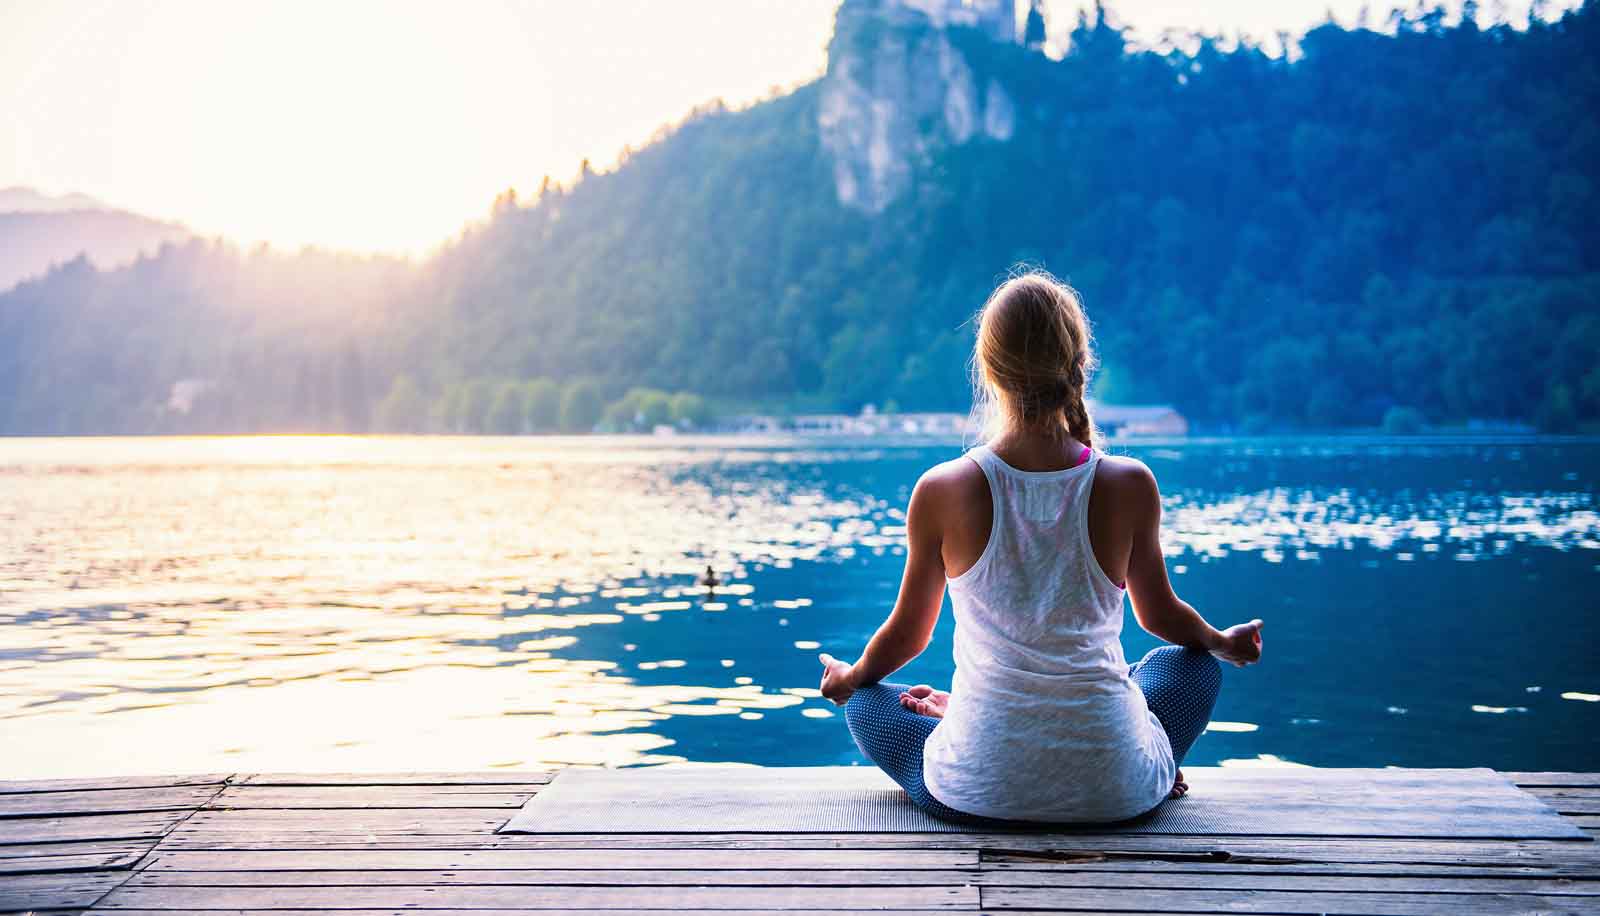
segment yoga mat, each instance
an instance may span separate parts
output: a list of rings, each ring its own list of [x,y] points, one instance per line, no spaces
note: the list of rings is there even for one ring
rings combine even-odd
[[[1184,768],[1191,790],[1187,798],[1165,801],[1153,814],[1112,825],[1041,825],[1020,831],[1259,836],[1449,837],[1466,838],[1586,838],[1581,830],[1492,770]],[[840,833],[1006,832],[1005,828],[959,826],[940,821],[919,811],[885,774],[870,766],[783,768],[672,766],[613,770],[573,769],[563,770],[500,829],[505,833]]]

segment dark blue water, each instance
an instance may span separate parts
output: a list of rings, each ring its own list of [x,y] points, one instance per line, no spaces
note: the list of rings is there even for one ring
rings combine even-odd
[[[1213,719],[1255,730],[1207,732],[1190,754],[1194,765],[1273,758],[1320,766],[1489,766],[1502,769],[1593,769],[1600,765],[1600,702],[1561,696],[1600,694],[1600,566],[1595,489],[1600,449],[1591,444],[1394,445],[1333,442],[1237,442],[1115,449],[1148,462],[1167,493],[1168,562],[1177,591],[1219,627],[1261,616],[1266,621],[1264,661],[1245,670],[1228,669]],[[731,613],[666,615],[652,623],[629,621],[587,636],[569,651],[585,657],[626,658],[625,643],[647,656],[686,658],[686,668],[635,672],[641,683],[718,683],[727,678],[718,658],[758,659],[757,684],[807,684],[817,671],[813,651],[773,652],[802,634],[840,657],[853,658],[893,603],[903,558],[897,550],[857,550],[779,569],[754,563],[748,572],[766,594],[810,596],[810,607],[778,609],[766,602]],[[684,758],[772,764],[837,763],[858,758],[839,720],[769,715],[758,721],[674,716],[654,726]],[[688,475],[723,486],[776,473],[820,482],[841,495],[902,507],[918,474],[952,449],[887,449],[841,461],[793,462],[774,468],[697,467]],[[948,599],[932,646],[897,679],[949,686],[951,624]],[[1124,645],[1130,661],[1160,643],[1138,628],[1130,610],[1125,614]]]

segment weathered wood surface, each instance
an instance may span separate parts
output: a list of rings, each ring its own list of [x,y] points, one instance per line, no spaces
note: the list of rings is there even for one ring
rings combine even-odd
[[[1408,838],[1581,838],[1581,828],[1554,816],[1554,809],[1490,769],[1238,769],[1204,767],[1187,770],[1191,784],[1200,790],[1118,830],[1125,833],[1254,836],[1326,836]],[[887,776],[872,767],[809,767],[766,769],[701,767],[685,769],[575,770],[561,774],[538,794],[549,801],[518,811],[503,830],[513,833],[613,832],[618,833],[801,833],[819,830],[858,831],[864,817],[845,806],[812,803],[827,792],[875,794],[884,799],[897,790]],[[907,805],[885,807],[872,818],[884,832],[944,832],[948,827]],[[1099,828],[1062,826],[1049,832],[1064,834],[1094,832]]]
[[[6,819],[0,820],[0,845],[49,842],[145,839],[159,839],[190,813],[184,810],[148,813],[106,814]]]
[[[706,862],[727,859],[727,851],[674,848],[662,849],[596,850],[592,849],[366,850],[342,851],[308,850],[282,851],[156,852],[144,868],[145,873],[337,870],[373,871],[380,870],[579,870],[606,867],[639,869],[690,869],[706,867]],[[749,850],[740,853],[739,867],[748,870],[814,870],[863,869],[928,870],[978,867],[980,856],[979,850],[858,850],[798,849],[790,850]]]
[[[130,813],[168,811],[190,811],[204,804],[217,794],[217,788],[205,785],[192,786],[126,789],[84,790],[0,794],[0,818],[35,817],[99,813]]]
[[[884,910],[906,914],[963,912],[1366,913],[1600,913],[1600,844],[1587,840],[1382,839],[1351,837],[1226,837],[1113,834],[631,834],[501,835],[494,831],[550,778],[548,773],[510,771],[466,774],[272,774],[0,784],[0,911],[85,912],[140,916],[168,913],[376,916],[432,910],[457,916],[688,910],[745,913]],[[1577,823],[1600,821],[1600,774],[1532,773],[1512,776],[1529,793]]]
[[[554,774],[550,771],[505,770],[500,771],[438,774],[431,773],[365,774],[354,773],[334,774],[244,774],[231,781],[236,785],[313,786],[438,786],[449,787],[523,785],[541,785],[549,782]]]
[[[65,779],[0,782],[0,795],[35,792],[55,792],[79,790],[117,790],[209,785],[219,786],[227,782],[230,774],[205,774],[201,775]]]
[[[97,871],[8,876],[0,877],[0,911],[17,911],[51,909],[76,909],[89,907],[127,878],[128,872]]]
[[[206,807],[213,809],[287,811],[297,809],[330,810],[346,808],[412,809],[430,808],[519,809],[533,796],[535,789],[510,786],[404,786],[363,787],[358,793],[345,787],[303,787],[247,785],[227,788]]]

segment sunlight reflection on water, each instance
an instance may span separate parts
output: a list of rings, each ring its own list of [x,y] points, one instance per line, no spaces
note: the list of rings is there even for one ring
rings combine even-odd
[[[0,727],[5,777],[213,770],[471,769],[565,763],[620,765],[687,759],[837,762],[841,728],[815,690],[809,658],[828,641],[871,631],[893,599],[904,532],[901,507],[918,470],[959,452],[954,444],[892,446],[747,440],[266,437],[188,439],[0,440]],[[1258,480],[1263,460],[1287,467],[1354,455],[1351,445],[1279,450],[1174,444],[1146,456],[1169,481],[1165,548],[1184,577],[1241,553],[1269,564],[1318,564],[1328,553],[1377,552],[1411,565],[1419,555],[1494,559],[1528,547],[1564,552],[1600,548],[1600,519],[1589,477],[1429,487],[1425,478],[1382,487]],[[1273,758],[1261,715],[1213,723],[1249,759]],[[714,720],[735,720],[753,743],[718,739]],[[725,582],[711,594],[694,582],[709,564]],[[1202,453],[1219,459],[1203,465],[1218,478],[1184,476]],[[826,750],[807,750],[815,729],[830,729]],[[1523,708],[1459,703],[1481,712]]]

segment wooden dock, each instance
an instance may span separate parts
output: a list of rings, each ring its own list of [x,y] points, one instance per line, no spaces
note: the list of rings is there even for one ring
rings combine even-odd
[[[718,911],[750,914],[780,911],[1287,913],[1600,913],[1600,774],[1546,773],[1507,774],[1587,832],[1589,840],[1477,840],[1170,836],[1122,834],[697,834],[501,835],[494,831],[546,783],[550,773],[502,773],[301,776],[250,774],[0,783],[0,911],[137,915],[180,912],[378,916],[428,910],[472,916],[565,912]]]

